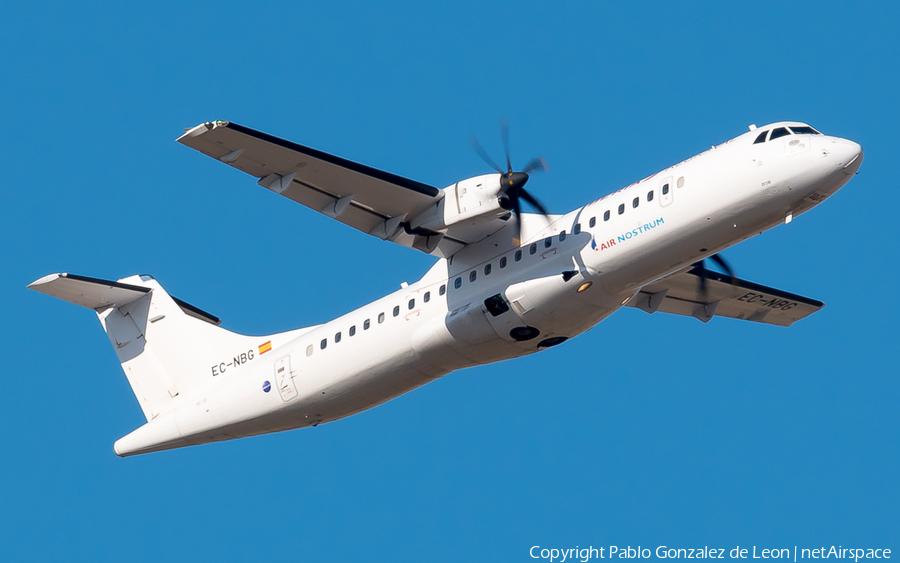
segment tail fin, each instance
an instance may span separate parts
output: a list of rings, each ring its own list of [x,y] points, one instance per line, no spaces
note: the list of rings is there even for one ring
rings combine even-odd
[[[211,384],[218,377],[242,367],[278,345],[301,334],[306,328],[270,336],[255,337],[241,335],[219,328],[219,319],[170,295],[151,276],[131,276],[115,282],[63,273],[48,275],[30,284],[30,288],[95,310],[122,365],[123,370],[148,421],[175,408],[196,390]]]

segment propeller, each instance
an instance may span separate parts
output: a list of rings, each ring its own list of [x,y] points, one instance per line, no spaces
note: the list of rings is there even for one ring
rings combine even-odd
[[[505,171],[493,161],[474,135],[471,136],[470,141],[473,148],[485,162],[500,174],[500,187],[499,200],[502,208],[514,212],[516,223],[516,242],[521,240],[521,203],[522,200],[544,216],[550,215],[545,206],[524,188],[529,178],[529,173],[547,171],[548,169],[545,159],[541,157],[536,157],[529,161],[521,172],[514,172],[511,162],[509,143],[509,123],[505,119],[500,122],[501,134],[506,160],[506,167]]]
[[[695,268],[700,279],[700,291],[703,301],[707,302],[707,280],[710,275],[710,270],[707,269],[705,265],[705,260],[700,260],[694,264]],[[717,264],[731,277],[734,283],[736,283],[733,269],[730,266],[718,253],[708,257]]]

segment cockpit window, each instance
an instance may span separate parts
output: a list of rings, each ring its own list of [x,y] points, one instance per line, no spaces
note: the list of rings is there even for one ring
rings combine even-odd
[[[766,140],[766,136],[768,132],[769,131],[762,131],[756,139],[753,144],[757,144],[764,143]]]
[[[781,137],[790,135],[790,133],[785,127],[781,127],[773,130],[771,135],[769,139],[770,141]]]
[[[790,128],[794,134],[804,134],[821,135],[821,133],[811,127],[807,126],[791,126]]]

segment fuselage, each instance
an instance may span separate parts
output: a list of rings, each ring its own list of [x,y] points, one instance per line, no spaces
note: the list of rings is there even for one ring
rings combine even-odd
[[[559,217],[523,216],[523,243],[516,244],[512,225],[434,265],[422,279],[361,308],[305,332],[245,366],[222,375],[185,405],[116,442],[119,455],[177,446],[151,447],[155,440],[174,427],[181,436],[181,446],[302,427],[333,421],[372,407],[458,369],[532,354],[582,333],[615,312],[646,285],[805,212],[833,194],[854,175],[862,160],[862,147],[851,141],[819,134],[801,123],[786,122],[762,126]],[[788,134],[766,141],[765,134],[784,128]]]

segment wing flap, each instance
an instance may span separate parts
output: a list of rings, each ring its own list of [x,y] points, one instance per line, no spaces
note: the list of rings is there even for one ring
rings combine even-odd
[[[720,316],[782,326],[787,326],[825,307],[822,302],[718,273],[707,271],[706,291],[702,293],[699,269],[694,269],[674,274],[644,287],[627,305],[651,313],[657,311],[686,316],[693,316],[706,323],[714,316]]]

